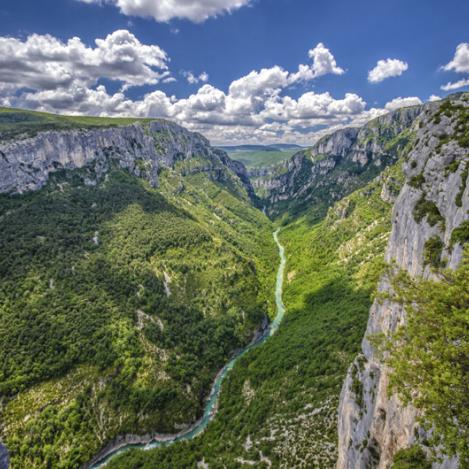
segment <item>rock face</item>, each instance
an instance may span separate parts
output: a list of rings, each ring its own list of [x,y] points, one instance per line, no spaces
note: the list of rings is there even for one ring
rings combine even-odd
[[[242,163],[232,161],[225,152],[211,147],[207,139],[199,134],[190,132],[174,123],[163,121],[150,121],[152,122],[126,126],[94,129],[90,130],[54,131],[41,132],[32,138],[0,142],[0,193],[19,193],[36,190],[45,185],[51,173],[64,169],[75,169],[91,167],[96,177],[88,180],[88,184],[93,184],[106,173],[112,163],[126,169],[131,173],[148,179],[153,186],[157,186],[159,173],[162,169],[173,167],[179,161],[198,157],[206,160],[206,165],[198,170],[212,171],[214,177],[223,177],[223,170],[227,168],[239,178],[251,196],[253,192],[245,167]]]
[[[444,245],[441,259],[446,259],[448,268],[456,268],[462,259],[463,247],[459,244],[451,245],[451,233],[469,217],[469,187],[467,181],[469,162],[467,149],[458,144],[457,135],[461,128],[455,112],[439,112],[440,104],[426,108],[412,127],[416,134],[416,143],[406,159],[403,167],[407,180],[396,201],[393,211],[393,226],[386,254],[386,262],[395,264],[397,269],[403,269],[413,276],[438,279],[438,275],[424,262],[424,244],[430,237],[439,236]],[[424,436],[424,432],[417,424],[418,411],[412,405],[404,407],[396,395],[388,396],[387,390],[390,372],[368,339],[369,335],[379,333],[388,334],[406,322],[406,314],[402,306],[389,300],[375,301],[371,308],[366,334],[362,344],[362,353],[350,367],[341,394],[339,413],[339,458],[337,464],[337,469],[366,468],[390,468],[395,452],[413,444],[417,435]],[[414,208],[423,198],[436,206],[441,216],[438,223],[431,226],[426,215],[421,221],[415,221]],[[434,464],[434,468],[454,468],[458,465],[456,459],[446,459],[440,464]],[[378,290],[382,292],[391,292],[390,279],[385,276],[380,282]],[[454,106],[468,106],[467,94],[455,98],[451,101]]]
[[[275,216],[284,211],[299,212],[306,208],[314,208],[319,216],[324,215],[328,207],[338,200],[370,181],[386,167],[396,161],[400,151],[406,144],[410,134],[404,132],[409,129],[416,118],[422,111],[422,105],[398,110],[373,120],[361,128],[348,128],[339,130],[322,138],[312,148],[296,153],[291,159],[274,169],[270,178],[263,174],[261,180],[257,182],[257,187],[267,191],[264,202],[268,213]]]

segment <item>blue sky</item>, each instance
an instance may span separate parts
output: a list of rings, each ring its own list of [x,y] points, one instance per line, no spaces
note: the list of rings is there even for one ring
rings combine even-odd
[[[358,124],[398,106],[422,102],[469,88],[469,2],[461,0],[395,0],[389,1],[311,0],[129,0],[2,0],[0,7],[0,104],[65,113],[166,117],[205,134],[215,143],[234,143],[286,141],[308,144],[327,129]]]

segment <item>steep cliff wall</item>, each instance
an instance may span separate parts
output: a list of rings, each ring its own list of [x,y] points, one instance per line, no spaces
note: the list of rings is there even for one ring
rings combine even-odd
[[[444,244],[441,258],[446,260],[447,267],[454,268],[461,262],[463,250],[461,244],[451,245],[451,232],[469,218],[469,191],[467,184],[469,159],[467,149],[467,124],[461,112],[454,109],[468,106],[467,94],[454,98],[442,113],[442,103],[426,108],[412,127],[417,136],[415,144],[403,167],[407,180],[395,204],[392,218],[393,226],[386,254],[386,262],[395,265],[395,272],[402,268],[411,275],[438,279],[438,275],[424,260],[425,242],[436,235]],[[365,468],[387,468],[391,466],[394,454],[400,449],[411,446],[422,431],[417,424],[418,411],[412,406],[404,407],[396,395],[388,396],[387,389],[391,372],[368,339],[370,335],[381,333],[387,335],[406,322],[406,314],[401,305],[388,300],[375,301],[371,309],[365,337],[362,344],[362,353],[350,367],[342,390],[339,412],[339,450],[338,469]],[[384,276],[379,285],[379,292],[392,293],[390,277]],[[445,459],[443,463],[433,466],[447,468],[458,467],[455,459]]]
[[[422,105],[401,109],[378,118],[359,128],[348,128],[339,130],[322,138],[312,148],[299,152],[280,167],[274,169],[270,178],[265,175],[257,183],[257,187],[267,192],[264,203],[268,212],[275,216],[287,211],[293,215],[312,208],[322,217],[330,205],[372,180],[385,168],[396,161],[402,148],[408,143],[410,136],[409,130],[416,117],[422,112]]]
[[[207,139],[199,134],[190,132],[174,123],[163,121],[153,121],[125,126],[104,128],[40,132],[33,137],[0,142],[0,193],[20,193],[39,189],[46,183],[51,173],[61,169],[72,169],[92,167],[97,180],[106,173],[111,163],[117,164],[137,176],[146,177],[154,187],[158,184],[158,174],[162,168],[174,167],[177,161],[198,157],[206,160],[206,165],[198,170],[213,171],[215,177],[223,177],[217,169],[227,168],[239,177],[249,194],[253,193],[245,167],[242,163],[231,161],[225,152],[211,147]],[[91,178],[87,182],[94,185],[95,181]]]

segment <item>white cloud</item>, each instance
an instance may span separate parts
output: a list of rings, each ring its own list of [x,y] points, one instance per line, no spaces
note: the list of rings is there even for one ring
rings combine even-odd
[[[441,89],[445,91],[449,91],[457,89],[464,87],[469,86],[469,79],[462,79],[456,82],[449,82],[445,85],[441,85]]]
[[[385,105],[385,109],[389,111],[393,111],[400,108],[405,107],[418,105],[422,104],[422,101],[417,97],[409,97],[401,98],[403,97],[398,97],[389,102]]]
[[[371,83],[378,83],[388,78],[393,77],[399,76],[408,69],[408,64],[398,59],[391,59],[390,58],[383,60],[379,60],[374,68],[368,72],[368,81]]]
[[[290,75],[289,80],[291,84],[298,81],[308,81],[327,74],[333,74],[340,75],[346,72],[342,68],[338,66],[334,57],[328,48],[327,49],[323,43],[318,43],[315,48],[309,50],[308,54],[312,61],[311,65],[300,64],[297,72]]]
[[[58,87],[83,86],[93,86],[101,77],[121,82],[126,87],[147,84],[155,84],[169,76],[167,55],[159,46],[142,44],[133,34],[126,30],[117,30],[103,39],[95,39],[95,48],[87,47],[78,37],[73,37],[65,43],[50,35],[31,34],[25,41],[9,37],[0,37],[0,85],[6,86],[11,85],[18,89],[22,88],[39,89],[54,89]]]
[[[448,71],[453,71],[461,73],[469,73],[469,43],[462,43],[457,46],[455,54],[452,60],[442,68],[445,70]]]
[[[122,14],[130,16],[151,17],[160,22],[168,22],[174,18],[185,19],[195,22],[202,22],[208,19],[222,14],[229,13],[249,4],[252,0],[78,0],[89,4],[93,3],[100,4],[106,3],[115,5],[119,8]]]
[[[269,95],[255,97],[253,106],[253,96],[234,96],[205,83],[195,94],[183,99],[168,96],[159,90],[145,95],[142,99],[134,101],[126,97],[123,92],[108,94],[104,86],[99,86],[95,89],[74,88],[23,93],[14,104],[45,111],[58,111],[62,113],[119,116],[160,117],[172,119],[192,130],[201,132],[217,143],[241,141],[259,142],[272,141],[295,141],[307,144],[315,138],[313,129],[319,126],[334,128],[352,124],[357,126],[385,111],[379,110],[365,110],[366,104],[363,99],[355,94],[348,93],[342,98],[337,99],[326,93],[307,92],[296,100],[288,96],[280,96],[275,90]]]
[[[200,82],[205,83],[209,80],[209,76],[205,71],[199,74],[198,76],[194,75],[194,73],[190,71],[182,71],[181,73],[186,79],[189,84],[196,84]]]
[[[340,116],[357,114],[365,110],[366,104],[362,98],[355,94],[351,93],[347,93],[343,99],[334,99],[328,92],[317,94],[313,92],[308,92],[299,97],[297,102],[296,117],[303,119],[308,119],[322,117]]]
[[[121,92],[110,95],[106,91],[105,87],[101,85],[94,89],[73,86],[67,89],[49,90],[34,92],[28,92],[21,95],[19,102],[27,107],[42,111],[57,112],[65,112],[69,114],[84,114],[101,116],[114,115],[122,115],[128,113],[132,110],[132,102]]]
[[[429,96],[428,101],[431,102],[437,101],[441,100],[441,97],[433,94]]]
[[[259,71],[253,71],[241,78],[232,82],[229,88],[230,95],[241,98],[263,96],[271,94],[276,92],[288,85],[288,72],[277,66],[268,69],[264,68]]]
[[[296,98],[287,95],[289,87],[298,80],[309,80],[327,73],[339,74],[345,73],[322,43],[308,52],[313,62],[306,66],[301,77],[278,66],[252,71],[232,82],[225,91],[208,84],[208,73],[180,72],[190,83],[202,85],[188,97],[177,98],[157,89],[137,99],[127,97],[128,87],[146,84],[165,83],[175,80],[168,69],[169,59],[164,51],[157,46],[141,44],[129,31],[116,31],[105,38],[96,40],[94,48],[88,46],[76,37],[65,43],[51,36],[33,35],[24,40],[0,37],[0,104],[68,114],[82,114],[102,116],[162,117],[173,120],[192,130],[202,132],[216,143],[286,141],[308,144],[327,129],[333,129],[349,125],[358,125],[386,111],[378,109],[367,110],[365,100],[352,92],[336,98],[327,92],[319,93],[308,91]],[[111,93],[99,82],[102,77],[123,84],[118,92]]]
[[[330,53],[329,49],[326,48],[323,43],[318,43],[316,47],[308,52],[309,57],[313,60],[313,64],[312,68],[316,77],[330,73],[335,74],[343,74],[344,70],[337,66],[334,56]]]
[[[208,73],[204,71],[205,72],[202,72],[199,76],[199,80],[203,82],[207,82],[209,78],[209,77]]]
[[[287,123],[291,125],[307,126],[312,125],[331,125],[331,121],[344,121],[349,122],[353,116],[357,115],[363,112],[366,106],[365,101],[357,95],[352,93],[346,93],[344,99],[335,99],[327,92],[322,93],[306,92],[296,100],[288,96],[272,96],[264,102],[264,110],[257,115],[265,122],[276,121],[280,123]]]

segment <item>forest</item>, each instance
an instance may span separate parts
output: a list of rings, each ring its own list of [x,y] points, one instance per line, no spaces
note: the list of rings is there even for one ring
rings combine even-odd
[[[119,433],[153,430],[168,432],[193,421],[201,414],[205,397],[217,372],[234,352],[247,343],[270,310],[269,300],[275,264],[270,261],[276,254],[269,221],[241,198],[205,175],[189,175],[185,181],[186,193],[175,196],[171,185],[175,175],[162,176],[164,187],[159,191],[116,167],[96,186],[87,186],[83,181],[89,169],[56,173],[45,188],[36,193],[0,197],[0,221],[2,228],[0,243],[0,394],[3,402],[1,433],[9,449],[12,463],[17,467],[75,467],[91,458],[103,445]],[[197,210],[187,210],[184,206],[197,203]],[[190,179],[199,178],[194,189]]]

